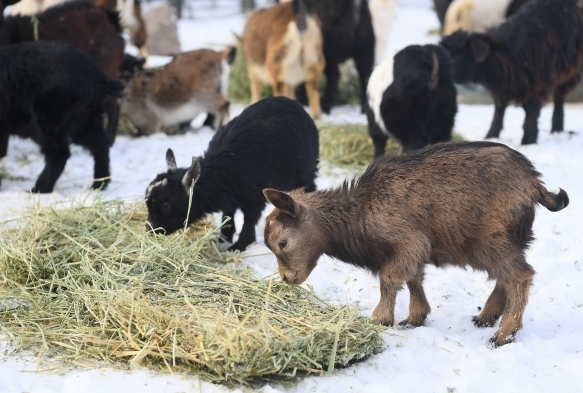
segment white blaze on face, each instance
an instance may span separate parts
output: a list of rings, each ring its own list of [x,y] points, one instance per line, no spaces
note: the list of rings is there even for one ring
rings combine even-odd
[[[387,58],[373,70],[367,86],[367,95],[370,108],[373,110],[375,121],[384,133],[388,134],[388,133],[381,115],[380,108],[384,92],[393,83],[393,68],[394,60],[392,56]]]
[[[146,191],[146,199],[148,198],[154,188],[158,186],[165,186],[168,184],[168,180],[167,179],[163,179],[163,180],[153,183],[149,185]]]

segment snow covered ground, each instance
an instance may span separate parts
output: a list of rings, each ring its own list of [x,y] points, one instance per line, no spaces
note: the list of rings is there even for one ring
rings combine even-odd
[[[540,208],[534,226],[536,240],[526,256],[537,272],[524,318],[524,329],[518,334],[516,342],[492,351],[485,344],[496,328],[478,329],[473,326],[471,318],[484,303],[493,288],[484,273],[454,269],[438,270],[428,266],[425,287],[432,311],[425,326],[411,330],[387,329],[384,335],[386,345],[381,353],[363,362],[321,377],[307,377],[295,386],[267,385],[258,390],[263,393],[282,392],[452,392],[583,391],[583,158],[583,104],[571,104],[566,106],[566,127],[570,132],[550,136],[551,107],[544,108],[540,121],[541,134],[537,145],[521,147],[523,111],[517,108],[509,108],[501,141],[527,155],[543,175],[549,189],[564,188],[569,194],[571,202],[568,208],[556,214]],[[196,378],[156,374],[146,370],[126,372],[104,369],[86,371],[74,369],[59,374],[35,372],[35,358],[28,356],[4,357],[4,348],[0,346],[0,392],[134,392],[238,392],[248,390],[244,386],[234,390],[200,381]],[[213,134],[209,128],[203,128],[181,136],[154,135],[146,138],[119,137],[111,151],[112,182],[106,192],[107,196],[134,199],[142,198],[146,187],[155,174],[165,169],[164,153],[168,147],[174,149],[179,165],[188,165],[191,156],[202,154]],[[27,192],[42,169],[43,160],[35,143],[14,138],[10,140],[8,156],[0,162],[0,169],[7,174],[0,187],[0,219],[16,217],[21,206],[38,201],[45,204],[80,193],[91,182],[93,162],[90,156],[80,148],[73,148],[72,156],[52,195],[32,196]],[[319,297],[336,304],[358,303],[363,315],[370,315],[380,298],[378,281],[369,274],[346,264],[323,257],[305,285],[311,285]],[[439,23],[425,0],[402,1],[390,44],[391,52],[413,43],[435,42],[438,37],[426,34]],[[241,16],[180,22],[180,35],[184,50],[205,46],[220,46],[232,42],[231,31],[240,32],[245,21]],[[468,140],[479,140],[486,134],[494,107],[461,105],[454,129]],[[249,249],[244,264],[256,270],[258,276],[267,276],[276,270],[276,262],[259,237],[258,244]],[[355,107],[336,108],[326,120],[364,123],[365,119]],[[318,180],[318,187],[327,187],[340,182],[349,172],[325,166]],[[403,290],[397,298],[396,319],[400,320],[407,316],[408,292]],[[262,220],[257,229],[258,235],[264,233]],[[235,105],[233,115],[244,109]],[[241,227],[242,217],[237,215],[237,226]]]

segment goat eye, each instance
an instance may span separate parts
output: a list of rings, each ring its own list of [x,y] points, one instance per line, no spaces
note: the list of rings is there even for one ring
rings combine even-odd
[[[283,240],[279,242],[278,245],[280,248],[281,249],[285,248],[287,244],[287,240]]]

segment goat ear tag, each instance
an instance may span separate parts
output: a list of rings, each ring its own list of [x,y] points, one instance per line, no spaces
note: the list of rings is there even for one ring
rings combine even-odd
[[[473,57],[476,64],[480,64],[484,62],[487,58],[489,54],[490,50],[489,44],[485,41],[481,39],[474,39],[470,44],[470,48],[472,52]]]
[[[266,199],[282,212],[295,219],[297,215],[296,213],[297,211],[296,204],[292,197],[286,193],[273,189],[264,189],[263,193]]]

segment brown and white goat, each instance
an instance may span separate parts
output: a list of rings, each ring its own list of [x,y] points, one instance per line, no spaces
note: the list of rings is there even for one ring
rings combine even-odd
[[[122,109],[131,119],[141,135],[148,135],[161,131],[163,127],[169,132],[168,127],[178,126],[183,123],[191,121],[202,113],[207,113],[212,117],[211,125],[215,130],[229,120],[229,109],[230,103],[225,96],[227,90],[230,67],[234,59],[236,52],[235,48],[230,47],[221,52],[205,49],[186,52],[179,55],[170,63],[160,68],[138,71],[126,87],[122,104]]]
[[[410,292],[409,316],[399,324],[417,326],[423,324],[431,309],[422,286],[425,264],[432,264],[438,267],[453,265],[485,271],[496,284],[482,311],[473,321],[477,327],[493,326],[502,317],[499,329],[490,340],[493,345],[498,346],[511,342],[522,327],[522,318],[526,305],[534,271],[525,258],[525,251],[533,238],[532,226],[535,216],[535,207],[539,203],[551,211],[559,211],[568,205],[569,198],[563,189],[557,194],[548,192],[540,180],[540,175],[526,157],[504,145],[487,142],[440,143],[405,155],[384,155],[374,161],[360,178],[335,189],[306,193],[299,189],[288,194],[270,189],[264,190],[264,196],[277,208],[266,218],[265,245],[275,253],[282,279],[291,284],[301,284],[307,279],[322,254],[368,269],[380,278],[381,299],[372,316],[385,326],[393,326],[396,295],[405,282]]]
[[[263,84],[271,84],[275,96],[284,96],[295,99],[294,87],[305,81],[312,118],[316,119],[321,116],[319,89],[320,78],[325,67],[325,62],[323,52],[323,40],[318,20],[307,12],[302,0],[293,0],[292,2],[279,4],[271,8],[257,12],[250,17],[244,29],[243,36],[239,38],[246,57],[249,78],[251,83],[251,103],[259,102]]]

